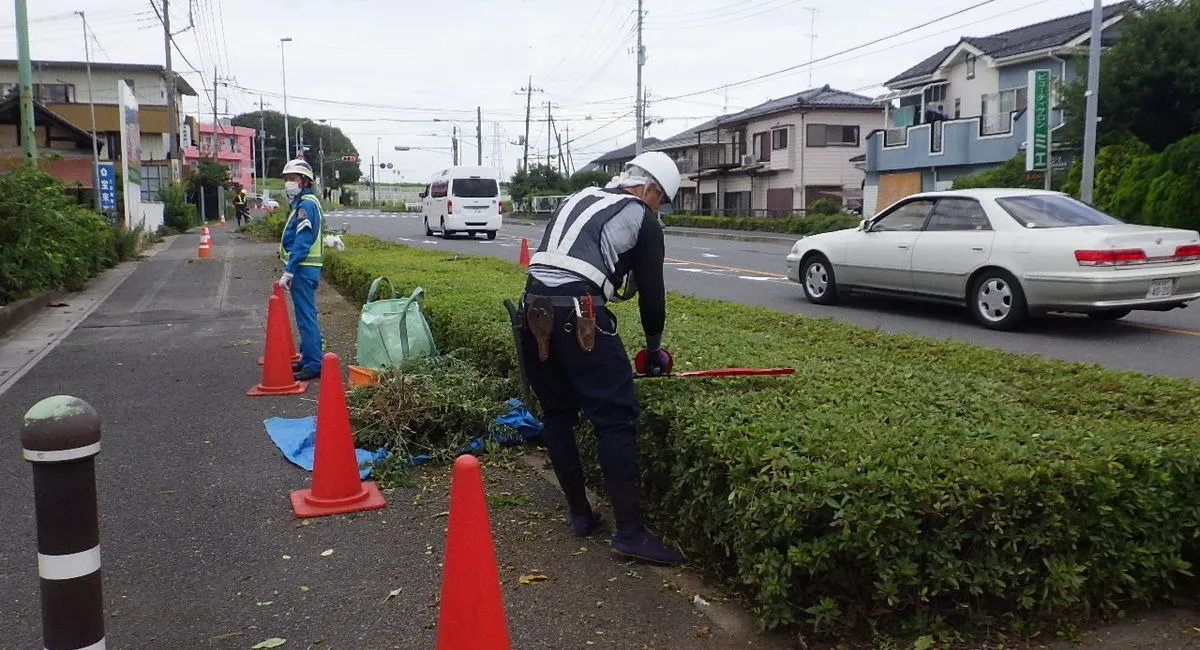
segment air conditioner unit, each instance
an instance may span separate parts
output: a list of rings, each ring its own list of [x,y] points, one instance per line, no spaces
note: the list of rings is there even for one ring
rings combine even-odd
[[[741,167],[751,167],[756,165],[757,161],[755,156],[751,154],[743,154],[741,157]]]

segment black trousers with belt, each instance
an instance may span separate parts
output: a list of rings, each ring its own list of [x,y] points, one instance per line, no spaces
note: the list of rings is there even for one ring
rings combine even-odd
[[[580,411],[586,414],[594,428],[598,454],[618,529],[631,530],[640,527],[642,522],[639,500],[636,434],[639,409],[635,399],[633,373],[630,361],[617,331],[615,316],[604,306],[595,306],[596,332],[594,349],[587,353],[578,346],[574,331],[574,307],[554,306],[554,326],[547,360],[539,361],[536,341],[527,327],[524,331],[522,347],[527,378],[542,407],[544,428],[543,435],[555,473],[565,494],[572,515],[584,515],[589,512],[585,494],[582,467],[575,435]],[[546,287],[531,278],[525,290],[530,294],[553,296],[580,296],[586,294],[588,284],[574,283],[558,287]]]

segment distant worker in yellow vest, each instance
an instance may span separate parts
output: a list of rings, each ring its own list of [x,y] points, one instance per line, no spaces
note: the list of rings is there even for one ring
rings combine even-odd
[[[249,220],[247,201],[247,195],[244,187],[239,186],[238,192],[234,196],[233,201],[237,222],[240,227],[244,222]]]
[[[301,360],[292,366],[296,381],[309,381],[319,378],[321,369],[322,339],[318,324],[315,296],[321,273],[323,249],[323,215],[319,201],[313,192],[314,174],[310,164],[302,159],[294,159],[285,164],[282,174],[285,184],[284,194],[290,199],[289,216],[283,231],[279,252],[280,258],[286,266],[278,284],[291,293],[297,327],[299,331]]]

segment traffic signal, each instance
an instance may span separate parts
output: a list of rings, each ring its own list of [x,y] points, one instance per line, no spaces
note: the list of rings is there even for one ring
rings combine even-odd
[[[341,160],[347,162],[357,162],[357,160],[356,156],[343,156],[342,155]]]

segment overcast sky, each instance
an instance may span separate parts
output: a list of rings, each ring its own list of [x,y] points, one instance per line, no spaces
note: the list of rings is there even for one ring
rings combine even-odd
[[[283,111],[280,37],[292,37],[286,48],[288,113],[330,121],[349,135],[364,158],[377,152],[397,170],[380,181],[420,181],[449,164],[451,123],[434,123],[435,117],[459,123],[462,163],[475,163],[475,107],[483,108],[483,161],[512,174],[523,151],[514,143],[524,132],[525,94],[519,91],[533,75],[533,122],[530,127],[530,160],[546,153],[546,101],[565,143],[568,128],[575,167],[606,151],[634,141],[636,0],[291,0],[169,0],[173,32],[194,25],[174,38],[185,56],[174,55],[174,66],[202,93],[184,106],[189,115],[201,111],[211,121],[214,68],[219,75],[218,109],[222,116],[257,110],[260,92],[269,109]],[[649,92],[648,118],[663,120],[649,127],[646,135],[664,138],[722,113],[823,84],[872,96],[882,91],[880,83],[965,35],[983,35],[1089,9],[1089,0],[935,0],[902,3],[879,0],[644,0],[647,59],[643,78]],[[162,28],[148,0],[30,0],[31,53],[34,59],[84,60],[82,23],[72,12],[84,9],[94,34],[93,60],[162,65],[164,56]],[[818,60],[982,3],[979,7],[880,43],[807,66],[811,52]],[[17,58],[12,14],[0,18],[1,58]],[[672,100],[794,66],[803,67],[755,82]],[[497,138],[501,144],[503,160],[492,162]],[[397,144],[424,149],[396,153]]]

